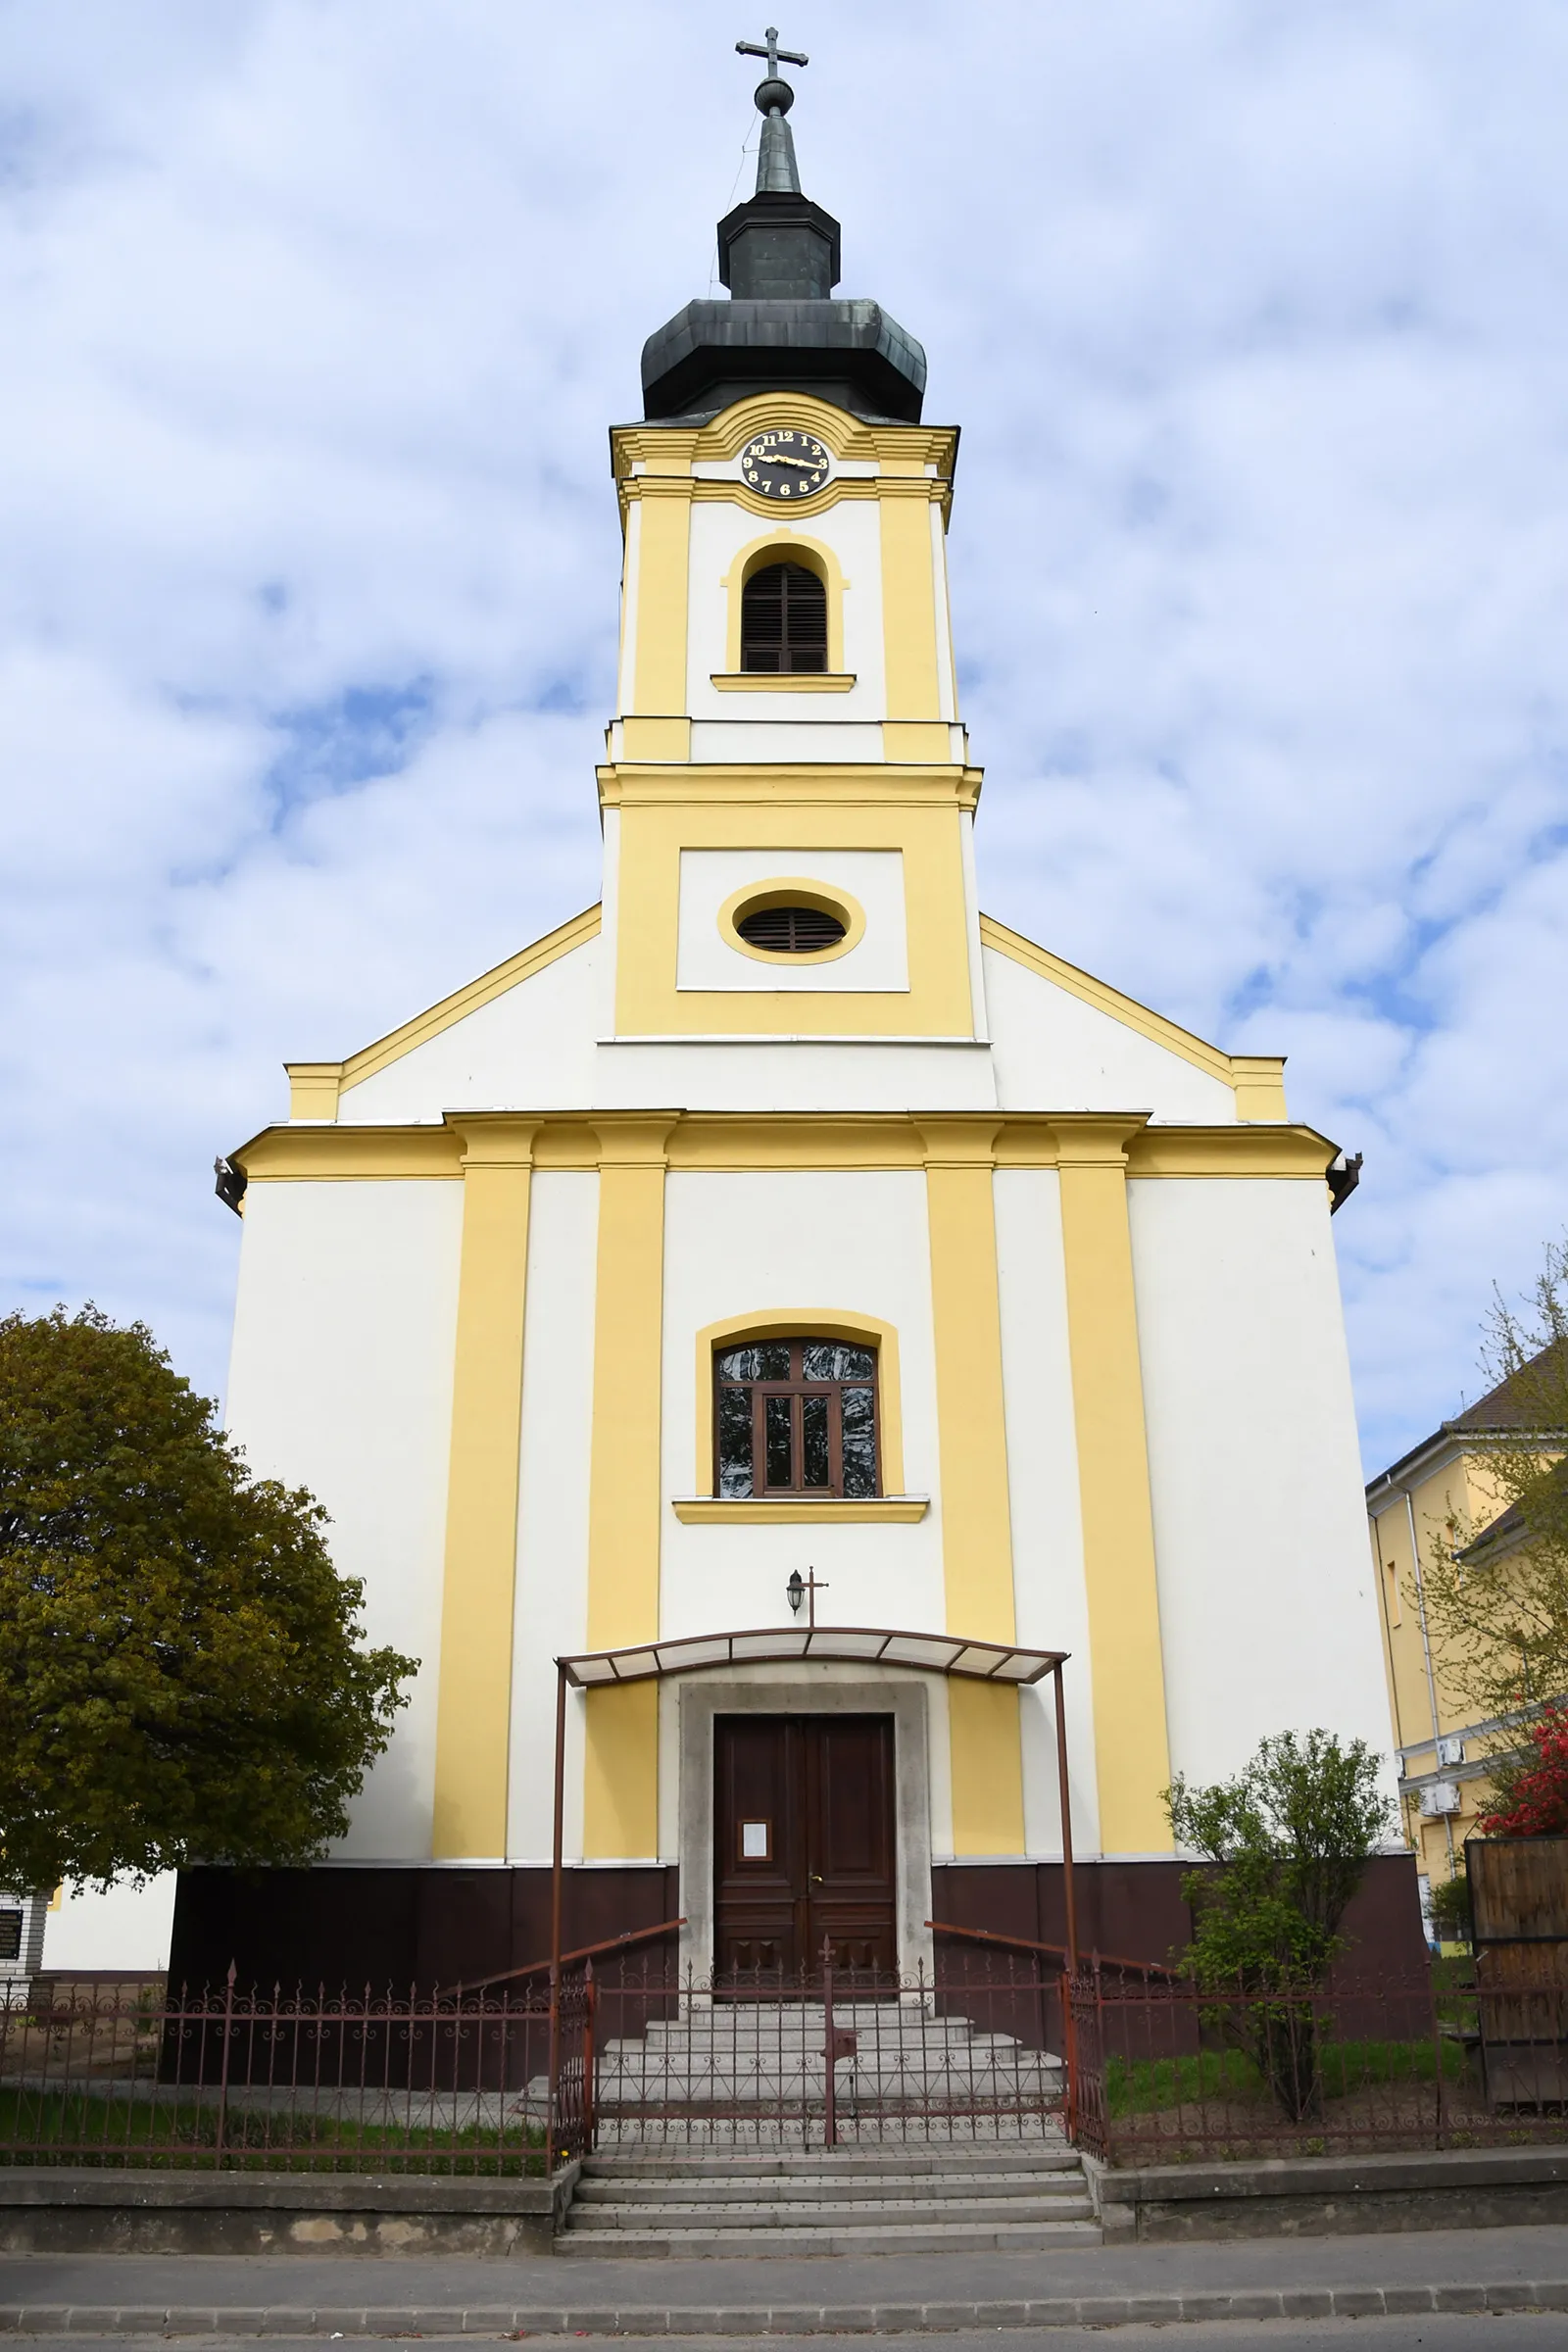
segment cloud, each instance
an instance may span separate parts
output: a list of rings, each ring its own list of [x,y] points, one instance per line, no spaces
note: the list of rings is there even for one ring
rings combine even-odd
[[[1568,747],[1561,643],[1568,591],[1568,192],[1558,163],[1568,23],[1543,0],[1518,0],[1506,38],[1450,0],[1307,0],[1278,12],[1227,0],[951,8],[857,0],[785,28],[812,57],[795,118],[807,185],[845,220],[846,291],[875,293],[929,348],[932,415],[965,428],[951,547],[967,716],[988,775],[979,845],[985,899],[1003,918],[1236,1049],[1290,1052],[1293,1107],[1368,1156],[1364,1185],[1337,1222],[1369,1460],[1389,1459],[1474,1386],[1475,1332],[1494,1277],[1518,1285],[1568,1215],[1562,1018]],[[0,682],[8,777],[0,818],[8,1298],[84,1297],[149,1318],[206,1389],[221,1386],[235,1226],[208,1196],[210,1158],[278,1109],[280,1059],[345,1052],[590,901],[598,888],[592,764],[611,697],[619,553],[605,426],[635,412],[641,339],[712,278],[711,237],[756,120],[726,12],[659,0],[554,15],[488,0],[169,0],[139,12],[86,0],[69,12],[0,12],[0,264],[14,351],[0,393]]]

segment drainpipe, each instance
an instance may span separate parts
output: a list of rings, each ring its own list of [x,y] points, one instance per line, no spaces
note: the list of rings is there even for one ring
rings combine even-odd
[[[1438,1742],[1440,1738],[1440,1716],[1431,1644],[1424,1601],[1424,1588],[1411,1492],[1406,1486],[1402,1491],[1405,1502],[1408,1532],[1411,1545],[1420,1631],[1431,1716],[1435,1770],[1441,1770]],[[1445,1816],[1445,1824],[1450,1878],[1454,1875],[1455,1867],[1451,1816]]]

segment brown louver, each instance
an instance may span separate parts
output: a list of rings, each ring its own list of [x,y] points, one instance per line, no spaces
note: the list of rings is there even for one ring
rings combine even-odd
[[[777,953],[813,953],[835,946],[846,937],[846,925],[825,909],[802,906],[778,906],[758,910],[746,916],[736,927],[741,938],[754,947]]]
[[[827,666],[827,618],[825,587],[820,577],[801,564],[786,563],[766,566],[745,582],[742,598],[742,667],[743,671],[824,672]]]

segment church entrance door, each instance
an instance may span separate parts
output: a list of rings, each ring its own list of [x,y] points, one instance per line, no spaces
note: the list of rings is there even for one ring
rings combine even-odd
[[[897,1966],[893,1718],[885,1715],[716,1716],[715,1721],[715,1969],[720,1973],[758,1969],[816,1973],[825,1941],[831,1941],[835,1965],[894,1974]]]

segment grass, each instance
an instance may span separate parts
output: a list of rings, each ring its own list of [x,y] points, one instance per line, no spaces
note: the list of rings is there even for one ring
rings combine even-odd
[[[1129,2061],[1112,2056],[1106,2067],[1107,2109],[1114,2118],[1200,2103],[1271,2101],[1267,2086],[1252,2061],[1239,2049],[1225,2048],[1156,2059]],[[1430,2037],[1416,2039],[1325,2041],[1321,2051],[1324,2093],[1329,2099],[1344,2098],[1376,2086],[1434,2082],[1437,2055]],[[1457,2082],[1462,2077],[1464,2061],[1460,2048],[1446,2041],[1442,2051],[1444,2080]]]
[[[0,2090],[0,2161],[43,2165],[344,2173],[364,2172],[507,2177],[543,2176],[543,2133],[537,2126],[490,2127],[479,2124],[452,2129],[377,2125],[309,2114],[227,2111],[220,2150],[216,2105],[193,2101],[119,2101],[101,2096]]]

